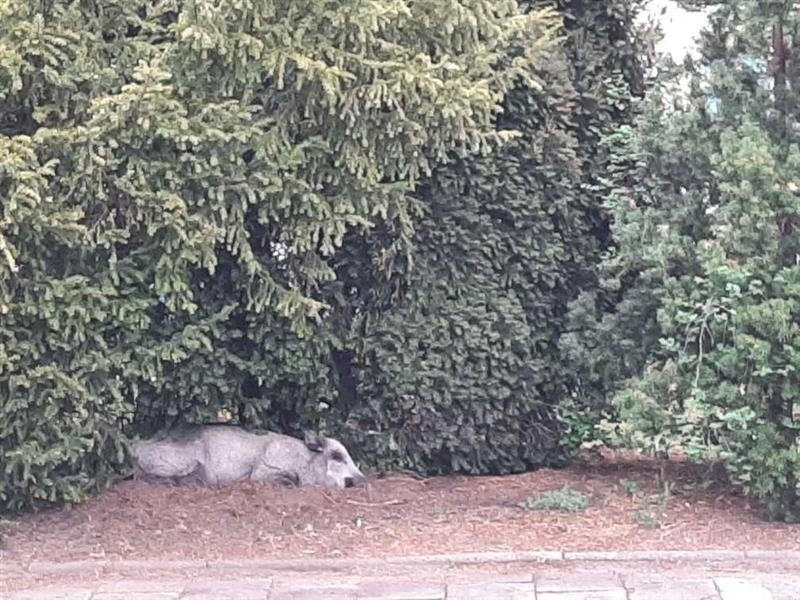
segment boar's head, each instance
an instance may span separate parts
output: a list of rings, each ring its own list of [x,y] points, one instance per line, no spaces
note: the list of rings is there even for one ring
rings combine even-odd
[[[324,485],[328,487],[348,488],[362,485],[366,482],[366,478],[356,465],[344,445],[334,439],[324,437],[314,432],[306,431],[304,435],[305,446],[313,453],[312,458],[314,465],[314,470],[324,474]]]

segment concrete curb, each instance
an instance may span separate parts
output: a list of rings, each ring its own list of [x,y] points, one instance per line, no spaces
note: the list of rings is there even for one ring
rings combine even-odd
[[[394,566],[435,565],[457,566],[462,565],[549,562],[715,562],[730,560],[743,561],[776,560],[786,562],[800,562],[800,551],[767,550],[728,551],[724,550],[676,551],[616,551],[612,552],[592,551],[575,552],[567,551],[534,551],[471,553],[356,559],[280,559],[156,560],[92,560],[63,562],[33,561],[29,564],[11,563],[0,564],[0,579],[15,577],[57,575],[80,573],[120,573],[136,571],[156,572],[179,571],[199,571],[211,574],[222,571],[247,570],[285,572],[314,571],[340,571],[361,568]]]

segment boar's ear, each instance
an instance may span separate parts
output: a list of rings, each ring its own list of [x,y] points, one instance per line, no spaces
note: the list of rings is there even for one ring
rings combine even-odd
[[[304,443],[308,449],[314,452],[322,452],[324,444],[324,438],[316,433],[311,431],[304,431]]]

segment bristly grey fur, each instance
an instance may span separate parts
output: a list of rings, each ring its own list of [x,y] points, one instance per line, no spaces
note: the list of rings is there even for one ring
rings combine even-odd
[[[306,431],[304,440],[274,433],[260,434],[229,425],[215,424],[199,426],[183,426],[151,440],[134,444],[133,450],[140,476],[147,480],[168,480],[181,483],[192,482],[207,485],[217,485],[240,480],[252,480],[299,486],[348,487],[361,484],[366,480],[341,442]]]

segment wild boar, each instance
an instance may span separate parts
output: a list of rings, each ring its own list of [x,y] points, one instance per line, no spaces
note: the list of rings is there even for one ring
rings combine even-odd
[[[240,480],[250,480],[300,486],[317,486],[343,488],[361,485],[367,480],[353,461],[347,450],[339,441],[306,431],[303,440],[276,433],[253,433],[231,425],[215,424],[192,427],[182,433],[169,435],[164,439],[139,442],[132,445],[139,475],[145,479],[170,480],[177,482],[193,481],[206,485],[217,485]]]

